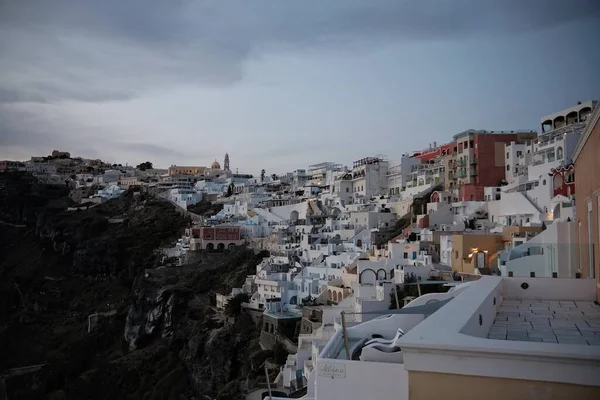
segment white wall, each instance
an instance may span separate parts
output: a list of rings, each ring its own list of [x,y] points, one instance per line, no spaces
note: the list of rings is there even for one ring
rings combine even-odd
[[[503,224],[508,225],[506,216],[527,216],[530,218],[530,222],[535,222],[539,221],[539,211],[519,192],[503,192],[502,195],[501,200],[488,202],[487,206],[488,210],[488,218],[490,221]]]
[[[293,211],[298,211],[298,219],[306,219],[307,215],[307,208],[308,203],[303,202],[295,204],[282,206],[272,207],[269,210],[271,213],[287,221],[290,220],[290,216]]]
[[[383,400],[408,400],[408,374],[405,370],[403,364],[399,364],[342,360],[317,359],[316,367],[315,394],[315,399],[333,399],[356,400],[374,399]],[[334,374],[328,373],[333,367],[337,373]]]
[[[445,224],[452,224],[454,221],[454,216],[452,208],[452,204],[435,203],[439,205],[436,211],[429,213],[429,227],[439,227]]]

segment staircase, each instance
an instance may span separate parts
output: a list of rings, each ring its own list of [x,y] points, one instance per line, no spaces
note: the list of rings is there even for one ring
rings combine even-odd
[[[518,192],[520,193],[532,204],[539,213],[544,213],[544,210],[532,199],[530,197],[525,191],[521,191],[523,192]]]

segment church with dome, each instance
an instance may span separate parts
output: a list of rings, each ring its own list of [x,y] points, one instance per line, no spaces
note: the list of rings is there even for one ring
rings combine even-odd
[[[209,168],[204,171],[204,175],[209,178],[226,177],[231,176],[231,172],[230,168],[229,163],[230,162],[228,153],[226,153],[224,159],[224,164],[222,168],[220,163],[215,159]]]

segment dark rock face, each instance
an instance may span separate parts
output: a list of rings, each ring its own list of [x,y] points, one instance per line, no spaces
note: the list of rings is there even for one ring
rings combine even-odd
[[[0,371],[44,363],[44,373],[37,385],[23,386],[17,381],[7,381],[9,392],[20,394],[14,398],[161,399],[242,398],[241,383],[265,374],[251,354],[260,353],[258,342],[259,330],[248,315],[242,315],[233,323],[221,321],[211,308],[216,292],[226,293],[242,284],[247,274],[253,273],[258,262],[266,255],[243,249],[224,255],[203,257],[203,264],[176,268],[157,268],[159,259],[155,250],[177,237],[188,223],[170,204],[145,194],[135,196],[131,193],[88,210],[65,211],[71,204],[66,188],[41,186],[25,175],[11,176],[0,174],[0,220],[25,227],[0,226]],[[103,315],[94,320],[94,328],[89,331],[89,315]],[[123,223],[108,223],[117,218]]]
[[[127,316],[125,327],[124,338],[128,344],[130,350],[135,350],[140,342],[144,343],[155,338],[170,339],[173,335],[173,313],[175,305],[183,306],[188,295],[187,291],[172,287],[172,288],[158,286],[156,282],[151,282],[139,276],[135,281],[133,291],[133,302],[129,309]]]

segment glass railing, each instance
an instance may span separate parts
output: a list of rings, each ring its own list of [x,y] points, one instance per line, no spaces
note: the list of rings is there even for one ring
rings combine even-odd
[[[506,255],[501,257],[501,265],[506,268],[507,275],[517,277],[519,276],[552,277],[555,273],[557,278],[576,278],[579,271],[581,277],[589,277],[591,272],[589,259],[591,254],[596,258],[592,244],[580,243],[532,243],[530,238],[530,241],[506,250]],[[546,229],[552,229],[551,225]]]

